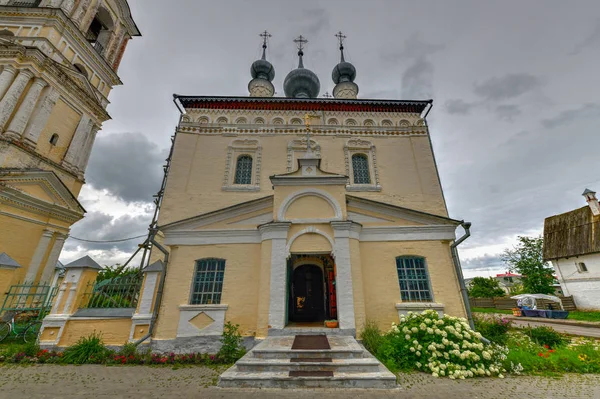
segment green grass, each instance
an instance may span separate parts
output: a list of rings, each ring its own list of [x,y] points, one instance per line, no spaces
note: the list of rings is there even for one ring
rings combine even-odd
[[[600,322],[600,312],[594,311],[570,311],[567,320],[573,320],[595,322]],[[505,310],[492,308],[488,308],[472,307],[471,310],[474,313],[491,313],[508,314],[512,314],[512,310]]]

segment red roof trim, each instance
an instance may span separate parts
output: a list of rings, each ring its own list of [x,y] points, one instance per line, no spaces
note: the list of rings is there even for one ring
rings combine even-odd
[[[426,101],[410,101],[362,100],[346,101],[324,100],[310,100],[306,101],[291,99],[272,99],[266,100],[262,99],[222,98],[178,97],[185,108],[206,109],[237,109],[260,110],[290,110],[313,111],[370,112],[394,112],[415,113],[420,114],[430,102]]]

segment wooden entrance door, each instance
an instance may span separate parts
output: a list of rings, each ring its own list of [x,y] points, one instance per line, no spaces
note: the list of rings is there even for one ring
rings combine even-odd
[[[324,297],[323,293],[324,277],[321,268],[315,265],[301,265],[294,270],[292,274],[291,285],[291,316],[289,320],[299,322],[308,322],[323,321],[325,314]]]

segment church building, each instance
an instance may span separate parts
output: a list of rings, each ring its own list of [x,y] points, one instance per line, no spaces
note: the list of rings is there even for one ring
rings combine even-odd
[[[248,97],[175,95],[175,101],[182,113],[175,135],[171,163],[159,217],[158,237],[169,253],[160,307],[151,345],[157,350],[210,351],[218,342],[227,321],[238,324],[243,335],[249,340],[296,329],[322,328],[325,320],[337,320],[337,334],[359,335],[366,321],[373,320],[385,331],[404,313],[429,309],[465,318],[466,314],[460,283],[462,277],[455,250],[456,230],[464,222],[449,217],[445,202],[425,118],[432,108],[432,101],[360,99],[355,67],[344,59],[343,35],[338,34],[341,55],[339,63],[333,67],[334,97],[319,97],[320,83],[318,76],[303,65],[305,38],[298,37],[298,67],[285,76],[283,97],[274,97],[275,68],[266,58],[267,36],[265,31],[262,58],[252,63]]]
[[[83,218],[85,210],[76,199],[85,181],[84,175],[97,132],[110,117],[106,110],[109,94],[113,87],[122,84],[117,72],[129,39],[140,35],[126,0],[0,0],[0,302],[10,286],[18,283],[39,284],[51,283],[62,247],[72,224]]]

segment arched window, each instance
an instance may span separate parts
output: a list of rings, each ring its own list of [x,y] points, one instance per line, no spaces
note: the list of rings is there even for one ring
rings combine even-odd
[[[195,271],[194,276],[190,300],[190,304],[194,305],[203,304],[219,304],[221,300],[225,267],[225,259],[205,258],[196,261]]]
[[[236,164],[236,169],[234,181],[234,184],[244,184],[248,185],[252,183],[252,157],[248,155],[242,155],[238,157]]]
[[[364,154],[354,154],[352,157],[353,179],[353,184],[370,184],[371,182],[369,168],[369,164],[368,157]]]
[[[432,302],[433,298],[430,286],[429,277],[424,258],[415,256],[401,256],[396,258],[396,263],[402,302]]]
[[[49,141],[50,144],[54,146],[56,146],[58,142],[59,137],[56,133],[52,135]]]

